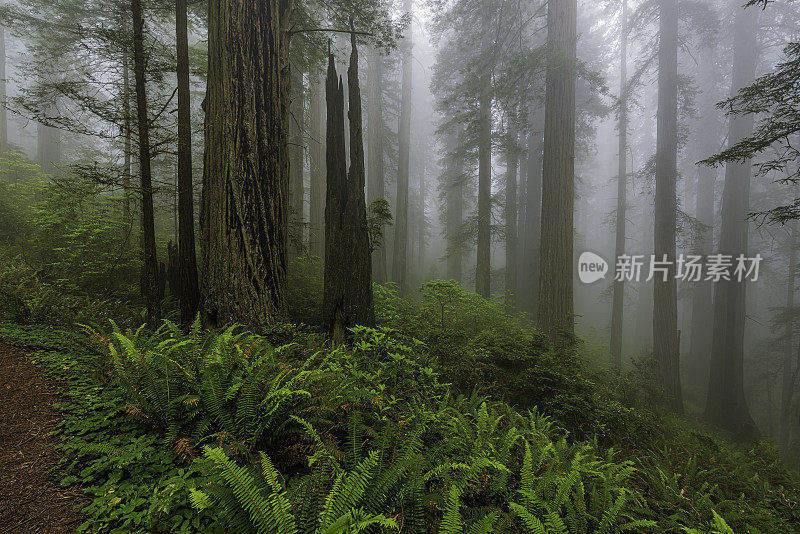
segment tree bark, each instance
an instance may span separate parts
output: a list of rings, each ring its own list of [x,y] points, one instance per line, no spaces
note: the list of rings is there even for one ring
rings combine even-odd
[[[149,122],[146,91],[146,82],[144,44],[144,21],[141,4],[141,0],[131,0],[133,32],[135,86],[139,137],[139,159],[142,205],[141,215],[142,225],[142,237],[144,272],[144,286],[147,309],[147,320],[149,328],[154,329],[159,326],[161,316],[159,288],[159,268],[156,247],[150,149],[149,132]]]
[[[657,140],[655,204],[654,253],[657,261],[667,260],[670,264],[666,282],[660,275],[654,278],[653,346],[662,385],[671,407],[676,413],[682,413],[683,407],[679,366],[679,337],[677,325],[677,287],[675,277],[676,241],[676,208],[677,150],[678,137],[677,120],[678,72],[678,0],[660,0],[660,34],[658,90]]]
[[[573,317],[573,241],[575,114],[577,0],[549,0],[547,20],[548,34],[547,38],[548,60],[546,80],[545,127],[544,133],[541,250],[548,252],[540,255],[541,273],[539,287],[538,323],[541,330],[559,344],[563,342],[571,344],[574,330]]]
[[[368,57],[368,167],[368,199],[370,204],[376,200],[385,198],[384,141],[383,100],[383,62],[378,47],[372,48]],[[373,280],[380,284],[387,282],[387,260],[385,244],[373,251]]]
[[[210,326],[240,323],[252,328],[261,328],[286,316],[286,285],[289,163],[287,149],[289,91],[288,27],[291,10],[290,0],[263,3],[240,0],[209,0],[209,69],[206,102],[205,159],[201,215],[202,233],[202,277],[203,315]]]
[[[309,145],[310,179],[309,242],[309,249],[311,254],[320,258],[324,258],[324,229],[325,191],[325,134],[323,128],[325,120],[324,91],[324,82],[321,76],[314,75],[310,85],[310,134]]]
[[[358,57],[354,33],[351,42],[352,49],[348,74],[350,150],[350,169],[347,173],[344,140],[344,86],[336,71],[334,56],[329,54],[328,72],[326,88],[327,98],[327,186],[325,216],[326,239],[323,314],[324,322],[333,342],[339,345],[345,341],[348,328],[358,325],[374,326],[374,311],[372,297],[370,248],[366,217],[364,153],[363,149],[361,97],[358,76]]]
[[[626,236],[627,184],[627,138],[628,116],[627,77],[627,49],[628,31],[627,27],[628,11],[628,0],[622,0],[622,4],[620,44],[620,86],[618,128],[618,160],[615,259],[625,254]],[[621,369],[622,363],[622,349],[624,302],[624,280],[618,280],[614,279],[613,290],[612,318],[611,329],[611,353],[614,364],[617,369]]]
[[[176,0],[176,36],[178,96],[178,153],[177,157],[178,167],[178,217],[179,221],[178,250],[178,260],[180,279],[180,300],[181,322],[184,327],[189,327],[199,310],[200,295],[197,269],[194,227],[194,208],[192,170],[192,151],[190,83],[187,20],[187,0]]]
[[[300,257],[303,245],[304,199],[304,140],[303,136],[305,109],[305,99],[303,83],[303,73],[296,69],[291,72],[291,114],[289,122],[290,130],[289,153],[290,164],[289,191],[290,232],[289,247],[289,259]]]
[[[404,296],[408,293],[407,272],[408,223],[410,133],[411,123],[412,69],[412,30],[410,25],[401,45],[403,51],[402,70],[401,108],[399,123],[398,170],[394,234],[393,269],[392,276],[399,289],[400,295]],[[404,0],[403,8],[405,13],[411,13],[412,5],[412,0]]]
[[[519,138],[516,112],[514,108],[509,117],[506,144],[506,188],[505,211],[505,248],[506,264],[505,271],[506,309],[507,313],[515,313],[517,309],[517,265],[518,247],[517,224],[517,178],[519,158]]]
[[[748,441],[758,436],[758,430],[750,414],[745,396],[743,378],[744,338],[746,307],[746,284],[731,277],[730,281],[721,281],[715,286],[711,363],[706,417],[712,422],[732,434],[737,440]],[[748,221],[751,164],[749,160],[742,163],[727,163],[725,171],[725,182],[723,193],[719,249],[721,254],[732,255],[734,259],[741,254],[748,255]],[[735,0],[731,5],[737,10],[734,25],[734,60],[732,77],[731,96],[736,95],[740,89],[752,84],[755,78],[757,51],[758,9],[741,9]],[[729,147],[752,134],[754,125],[753,114],[730,118],[728,134]]]

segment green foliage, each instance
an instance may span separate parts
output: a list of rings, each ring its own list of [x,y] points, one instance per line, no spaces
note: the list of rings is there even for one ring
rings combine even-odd
[[[83,531],[288,532],[403,532],[415,533],[548,532],[743,532],[797,532],[798,480],[782,466],[773,448],[762,445],[740,452],[682,422],[664,422],[660,431],[673,431],[670,448],[626,447],[630,458],[606,449],[596,440],[578,442],[564,431],[563,421],[474,394],[468,397],[452,393],[432,365],[429,346],[391,329],[354,328],[351,347],[329,348],[304,327],[277,324],[266,336],[289,343],[277,348],[264,338],[232,328],[221,332],[202,331],[197,323],[187,335],[168,322],[156,334],[115,329],[109,336],[90,331],[89,342],[43,328],[0,325],[0,338],[50,350],[39,357],[59,375],[70,380],[74,394],[63,436],[68,472],[62,483],[81,485],[91,498]],[[487,354],[524,354],[510,336],[481,337]]]

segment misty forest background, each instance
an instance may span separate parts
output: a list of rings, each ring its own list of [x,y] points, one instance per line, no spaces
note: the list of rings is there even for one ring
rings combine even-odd
[[[207,0],[5,1],[0,15],[0,340],[27,347],[70,395],[61,429],[61,485],[81,490],[81,532],[800,532],[800,301],[797,296],[800,201],[800,6],[788,1],[702,0]],[[613,281],[613,258],[626,254],[763,256],[756,282]],[[609,259],[611,275],[591,285],[577,282],[576,259],[587,249]]]

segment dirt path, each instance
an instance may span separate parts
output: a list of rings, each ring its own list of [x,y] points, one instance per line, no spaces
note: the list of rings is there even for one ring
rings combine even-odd
[[[46,376],[43,371],[33,364],[23,350],[0,343],[0,534],[47,533],[72,533],[82,521],[81,517],[73,508],[82,501],[81,493],[71,490],[65,490],[58,485],[57,476],[59,453],[52,447],[58,440],[50,435],[63,416],[51,405],[64,400],[58,393],[58,383]]]

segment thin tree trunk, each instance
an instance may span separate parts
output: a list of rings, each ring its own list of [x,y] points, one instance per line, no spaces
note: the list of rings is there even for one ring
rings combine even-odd
[[[291,1],[284,0],[262,3],[239,0],[209,0],[209,67],[206,103],[205,158],[201,214],[202,234],[202,276],[203,314],[210,326],[238,323],[254,328],[260,328],[285,317],[287,312],[286,287],[289,164],[287,148],[289,93],[289,46],[288,31]]]
[[[141,0],[131,0],[133,27],[134,66],[139,140],[139,159],[142,205],[141,213],[145,295],[147,307],[147,320],[149,328],[154,329],[158,327],[161,315],[159,288],[159,270],[156,246],[150,148],[149,133],[149,121],[147,104],[144,41],[144,20],[142,11]]]
[[[8,131],[6,103],[7,90],[6,73],[6,56],[5,33],[5,28],[0,25],[0,154],[4,153],[8,151]]]
[[[419,176],[419,207],[417,231],[417,269],[420,279],[424,279],[424,256],[426,223],[425,219],[426,213],[425,194],[426,196],[425,184],[426,167],[424,161]]]
[[[325,134],[323,128],[325,120],[324,91],[324,82],[321,76],[313,75],[310,87],[310,136],[309,140],[310,182],[309,239],[309,248],[312,255],[322,258],[324,257],[324,221],[325,199]]]
[[[784,356],[782,364],[782,379],[780,417],[780,439],[779,443],[781,450],[784,454],[788,453],[791,431],[791,424],[790,420],[794,390],[794,370],[792,364],[794,353],[794,322],[792,318],[788,318],[784,330]],[[787,246],[789,261],[786,296],[786,309],[789,314],[793,313],[795,302],[795,281],[797,266],[797,257],[796,253],[798,225],[796,221],[792,221]]]
[[[491,221],[492,141],[492,117],[491,113],[492,97],[490,90],[491,82],[489,68],[489,57],[491,44],[490,17],[491,2],[483,0],[482,44],[481,55],[484,62],[482,68],[486,70],[482,74],[480,82],[480,91],[478,103],[478,188],[477,249],[476,274],[476,292],[485,298],[489,298],[491,291]]]
[[[411,118],[412,74],[412,30],[410,25],[401,45],[403,50],[402,71],[402,89],[398,147],[399,153],[396,204],[393,261],[393,271],[392,276],[399,289],[400,295],[404,296],[408,293],[407,282],[408,215],[409,187],[409,163]],[[411,13],[412,5],[412,0],[404,0],[403,9],[405,13]]]
[[[506,265],[505,269],[506,311],[511,314],[517,312],[517,265],[518,247],[517,224],[517,177],[519,158],[519,138],[516,111],[515,108],[510,115],[508,125],[506,153],[506,188],[505,211],[505,239]]]
[[[289,254],[290,259],[298,257],[302,253],[304,212],[304,145],[303,132],[304,128],[305,104],[303,81],[303,73],[296,69],[292,71],[291,82],[291,111],[289,123],[290,128],[289,157],[290,161],[289,194],[290,227]]]
[[[193,198],[191,112],[187,20],[187,0],[176,0],[177,79],[178,83],[178,222],[179,227],[178,244],[178,258],[180,278],[180,304],[182,325],[189,326],[199,311],[200,294],[197,269],[194,227],[194,202]]]
[[[540,253],[542,213],[542,169],[544,114],[543,109],[537,109],[534,114],[528,135],[527,146],[527,159],[525,163],[527,177],[525,219],[525,239],[523,243],[523,262],[520,294],[523,299],[523,310],[529,313],[535,320],[539,303]]]
[[[694,384],[704,389],[708,383],[709,361],[712,339],[711,330],[708,326],[709,318],[713,316],[713,284],[709,281],[700,281],[693,283],[689,357],[686,374]],[[715,49],[708,47],[703,50],[700,60],[700,72],[705,74],[706,78],[702,85],[705,89],[702,102],[701,117],[698,126],[697,144],[698,150],[696,161],[704,159],[717,152],[719,148],[718,131],[718,114],[715,104],[720,98],[714,93],[713,88],[717,78],[717,71],[715,58]],[[705,258],[713,252],[714,204],[715,183],[717,178],[717,169],[710,166],[699,166],[697,178],[695,217],[701,225],[697,241],[695,253]]]
[[[131,189],[132,175],[132,118],[130,100],[130,89],[129,60],[126,52],[123,56],[123,77],[122,100],[124,137],[123,146],[123,191],[124,195],[123,204],[123,214],[127,224],[133,225],[131,206],[132,193]]]
[[[37,123],[37,160],[43,172],[47,174],[54,175],[58,174],[61,157],[61,134],[59,129],[41,123]],[[47,118],[55,113],[55,104],[51,104],[44,112]]]
[[[618,160],[616,226],[615,259],[625,254],[626,235],[627,183],[627,138],[628,116],[627,77],[627,49],[628,31],[627,27],[628,11],[628,0],[622,0],[620,47],[620,86],[618,132]],[[615,278],[613,289],[612,322],[611,327],[611,351],[613,362],[617,369],[621,369],[622,363],[622,349],[624,302],[624,280]]]
[[[461,137],[458,133],[452,133],[448,139],[447,156],[448,160],[447,169],[447,176],[445,184],[446,214],[446,222],[445,235],[447,242],[447,278],[461,283],[463,279],[463,257],[460,239],[460,233],[463,222],[463,159],[459,153]]]
[[[713,423],[728,431],[738,440],[749,441],[757,436],[758,430],[750,414],[744,391],[743,363],[744,355],[744,337],[746,310],[746,284],[732,276],[730,281],[722,280],[715,284],[711,363],[706,417]],[[721,254],[730,255],[735,259],[741,254],[748,255],[748,221],[751,164],[749,160],[742,163],[727,163],[725,171],[725,183],[723,191],[720,240],[719,249]],[[734,57],[731,92],[732,97],[742,88],[751,85],[756,77],[758,10],[741,8],[736,0],[730,5],[737,10],[734,25]],[[730,119],[728,134],[729,147],[752,134],[754,125],[754,116],[750,114],[743,116],[735,116]]]
[[[550,0],[548,5],[547,28],[548,64],[547,68],[543,165],[541,250],[546,250],[548,254],[541,254],[541,273],[539,287],[538,323],[541,330],[553,340],[571,344],[574,330],[573,309],[573,240],[575,113],[577,0]]]
[[[350,151],[351,168],[347,173],[343,132],[345,128],[344,109],[344,90],[342,82],[337,74],[333,55],[329,55],[327,83],[327,148],[326,241],[324,291],[323,300],[323,319],[334,343],[339,344],[345,341],[347,328],[358,325],[372,326],[374,322],[371,279],[371,263],[366,216],[364,155],[363,146],[361,98],[358,76],[358,59],[355,34],[352,34],[350,65],[348,71]]]
[[[376,200],[385,198],[384,141],[383,100],[383,62],[378,47],[373,47],[368,57],[368,173],[368,199],[370,204]],[[387,282],[387,261],[385,244],[373,251],[372,261],[373,265],[373,280],[380,284]]]

